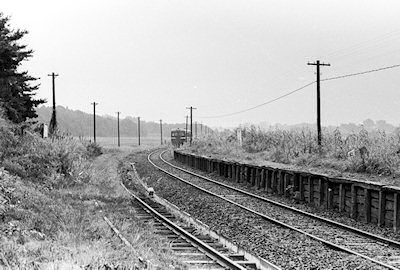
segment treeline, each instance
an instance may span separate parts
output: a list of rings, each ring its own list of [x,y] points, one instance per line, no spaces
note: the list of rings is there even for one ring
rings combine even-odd
[[[72,110],[58,105],[56,109],[57,115],[57,122],[58,128],[61,132],[69,134],[76,137],[80,136],[89,137],[93,135],[93,114],[89,114],[78,110]],[[112,116],[96,116],[96,135],[100,137],[113,137],[117,136],[117,118]],[[138,134],[137,118],[129,116],[120,120],[120,131],[121,137],[136,137]],[[160,127],[159,122],[148,122],[141,120],[141,136],[152,136],[154,135],[159,136],[160,132]],[[49,124],[52,112],[52,107],[42,106],[36,110],[38,117],[38,122]],[[185,129],[185,123],[179,123],[173,124],[163,123],[163,137],[169,137],[171,129],[178,128]]]
[[[389,123],[384,120],[379,120],[375,121],[370,119],[366,119],[361,123],[357,124],[353,123],[343,123],[339,125],[335,126],[330,125],[328,126],[323,126],[324,131],[333,132],[337,129],[344,134],[358,133],[363,130],[374,133],[375,132],[384,131],[388,133],[392,133],[396,132],[399,133],[400,129],[400,125],[396,126]],[[313,130],[316,128],[316,124],[305,123],[295,124],[294,125],[278,124],[272,125],[266,122],[261,122],[259,125],[260,128],[265,131],[273,129],[282,130],[299,130],[308,129]],[[251,123],[246,125],[243,125],[243,127],[252,127]]]

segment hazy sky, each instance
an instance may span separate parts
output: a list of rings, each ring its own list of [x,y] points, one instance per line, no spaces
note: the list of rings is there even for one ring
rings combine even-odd
[[[30,31],[24,40],[34,52],[34,57],[23,66],[34,76],[40,77],[41,86],[37,96],[51,101],[51,78],[46,75],[54,71],[60,75],[56,80],[56,104],[88,112],[92,111],[91,102],[98,102],[97,113],[113,115],[120,110],[123,116],[140,116],[145,120],[172,122],[184,122],[184,116],[189,112],[185,108],[191,105],[197,108],[194,112],[194,119],[213,126],[233,126],[243,123],[258,123],[262,121],[287,124],[316,121],[316,85],[311,86],[271,104],[245,113],[223,118],[199,118],[235,112],[254,106],[284,94],[315,80],[315,66],[307,66],[307,62],[319,59],[332,65],[321,69],[323,78],[400,64],[400,1],[337,0],[333,1],[313,0],[269,1],[241,0],[211,1],[171,0],[63,1],[1,0],[0,11],[11,17],[11,27]],[[321,83],[322,125],[352,122],[358,123],[365,119],[383,119],[397,126],[400,122],[400,67],[366,75]]]

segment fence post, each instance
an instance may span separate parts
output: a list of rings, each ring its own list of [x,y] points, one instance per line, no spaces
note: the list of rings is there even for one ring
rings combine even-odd
[[[397,232],[399,227],[400,220],[399,215],[399,198],[398,193],[394,193],[394,205],[393,212],[394,210],[393,221],[393,228],[395,232]]]
[[[364,210],[365,222],[368,223],[370,222],[371,218],[371,205],[370,190],[366,188],[364,188]]]
[[[314,199],[314,189],[312,176],[310,176],[312,175],[308,176],[308,180],[309,196],[308,201],[309,203],[313,203]]]
[[[300,200],[303,201],[304,201],[304,188],[303,175],[299,174],[299,188]]]
[[[357,202],[356,189],[354,184],[352,184],[351,187],[351,210],[350,212],[351,218],[356,218],[357,214]]]
[[[385,211],[385,193],[381,190],[380,189],[379,193],[378,216],[378,226],[382,226],[384,225]]]

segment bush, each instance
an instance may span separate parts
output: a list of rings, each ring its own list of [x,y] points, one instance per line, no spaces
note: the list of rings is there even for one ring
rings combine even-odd
[[[52,185],[69,185],[83,181],[87,181],[85,171],[88,165],[85,159],[101,154],[101,148],[96,145],[90,144],[86,147],[80,142],[71,137],[61,136],[56,136],[50,139],[43,139],[35,133],[25,132],[21,135],[17,135],[8,128],[0,128],[0,135],[2,139],[0,143],[0,165],[13,174],[34,182],[45,183]]]
[[[102,154],[103,154],[103,152],[102,148],[99,144],[92,142],[94,143],[90,142],[86,144],[86,149],[87,155],[89,158],[93,158],[98,156]]]

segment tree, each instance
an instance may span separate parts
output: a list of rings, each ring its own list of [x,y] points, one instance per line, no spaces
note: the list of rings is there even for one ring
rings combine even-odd
[[[372,129],[373,128],[375,124],[373,120],[369,119],[367,119],[363,121],[363,123],[364,127],[368,129]]]
[[[22,62],[32,57],[33,50],[28,50],[26,45],[20,45],[19,40],[28,32],[24,30],[16,30],[10,29],[9,18],[0,13],[0,105],[4,110],[4,116],[14,123],[21,123],[30,118],[36,118],[37,116],[35,109],[40,104],[45,103],[45,100],[41,99],[34,99],[35,92],[38,88],[38,84],[32,86],[32,82],[36,81],[37,79],[29,75],[27,71],[18,72],[18,69]]]

